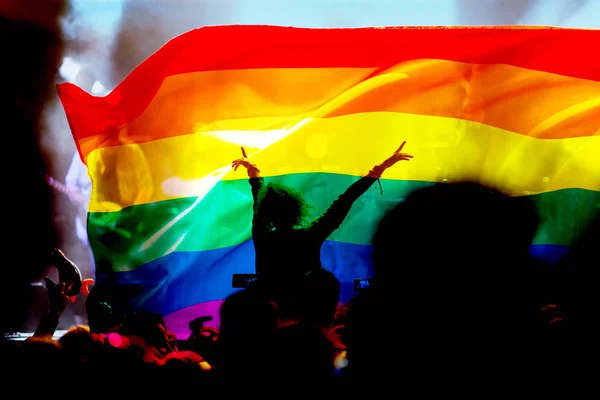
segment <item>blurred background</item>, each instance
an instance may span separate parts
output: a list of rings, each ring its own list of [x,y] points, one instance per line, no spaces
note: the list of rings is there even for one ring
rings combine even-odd
[[[172,38],[189,30],[206,25],[261,24],[308,27],[344,27],[426,25],[545,25],[586,28],[600,28],[600,1],[588,0],[1,0],[0,5],[0,35],[4,50],[2,72],[6,82],[3,99],[3,121],[8,121],[5,143],[6,154],[4,199],[11,205],[5,219],[9,236],[6,269],[16,274],[8,275],[10,290],[4,290],[8,296],[2,303],[10,312],[26,316],[16,320],[24,331],[34,330],[39,318],[47,309],[46,295],[40,282],[44,275],[57,273],[46,269],[45,256],[51,247],[58,246],[81,268],[84,277],[94,277],[94,267],[85,228],[87,205],[91,185],[85,167],[80,161],[63,111],[56,94],[55,84],[68,81],[95,95],[103,96],[115,87],[140,63]],[[78,301],[62,316],[60,330],[76,323],[86,323],[84,301]],[[20,283],[26,284],[29,289],[23,293]],[[23,304],[26,310],[20,310],[14,304]]]

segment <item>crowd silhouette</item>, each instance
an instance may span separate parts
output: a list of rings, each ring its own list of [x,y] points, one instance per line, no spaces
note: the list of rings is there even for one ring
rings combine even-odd
[[[441,386],[447,383],[470,385],[472,381],[501,380],[506,383],[521,379],[532,382],[560,372],[562,377],[592,371],[586,363],[594,360],[597,328],[593,317],[599,302],[595,290],[597,262],[591,252],[598,239],[599,220],[594,221],[554,272],[559,275],[549,295],[545,267],[530,256],[528,250],[539,223],[535,208],[527,199],[510,197],[476,182],[446,183],[415,191],[383,217],[373,238],[374,275],[371,284],[343,306],[339,306],[340,282],[332,273],[318,266],[280,284],[294,286],[294,292],[285,299],[295,306],[284,315],[274,294],[257,283],[230,295],[221,306],[219,329],[203,325],[210,317],[191,320],[188,340],[178,340],[166,327],[163,316],[141,310],[126,316],[110,327],[102,317],[110,306],[105,305],[102,313],[90,315],[90,326],[75,326],[57,340],[51,340],[60,315],[69,301],[63,283],[48,286],[51,308],[41,321],[35,335],[23,342],[3,342],[3,358],[8,376],[34,375],[43,382],[51,382],[63,367],[76,383],[111,371],[111,381],[98,390],[111,390],[131,382],[132,370],[145,380],[158,379],[195,385],[236,383],[241,384],[367,384],[371,385],[424,384],[433,379]],[[303,252],[303,242],[293,244]]]
[[[594,381],[597,329],[595,317],[600,301],[597,289],[598,258],[593,253],[600,237],[600,218],[590,222],[589,228],[554,270],[530,256],[529,249],[540,221],[534,206],[527,197],[511,197],[475,182],[444,183],[415,191],[383,216],[372,240],[374,273],[370,286],[343,305],[339,305],[340,283],[334,274],[322,268],[318,252],[325,239],[342,224],[354,201],[392,165],[411,158],[401,148],[355,183],[316,221],[304,221],[306,204],[295,190],[272,184],[265,185],[256,166],[246,156],[232,163],[247,168],[254,200],[253,235],[256,248],[256,284],[231,294],[220,308],[220,328],[205,326],[206,317],[190,321],[190,337],[180,341],[167,328],[163,316],[142,310],[120,316],[115,311],[119,305],[102,302],[88,303],[89,325],[74,326],[56,341],[52,337],[70,296],[64,282],[46,281],[49,307],[32,337],[24,341],[1,340],[2,381],[6,390],[13,388],[22,392],[77,396],[79,387],[96,395],[120,395],[126,392],[157,395],[157,385],[184,392],[210,384],[228,384],[232,391],[241,384],[304,389],[307,385],[344,384],[376,389],[385,386],[447,389],[450,383],[473,387],[492,380],[508,383],[526,381],[534,385],[571,376]],[[5,283],[2,320],[4,332],[12,332],[22,319],[22,294],[30,277],[44,270],[39,266],[35,272],[19,273]],[[41,28],[34,21],[17,23],[4,16],[0,20],[1,33],[27,32],[34,39]],[[10,123],[31,137],[33,113],[14,112]],[[39,97],[17,87],[21,99],[16,106],[31,111],[26,96]],[[42,253],[56,245],[49,240],[38,239],[35,249]],[[30,225],[46,232],[43,215]],[[47,56],[46,68],[56,70],[56,59]],[[13,93],[6,91],[7,104],[14,101]],[[7,229],[21,230],[12,219]],[[45,262],[31,258],[34,267]]]

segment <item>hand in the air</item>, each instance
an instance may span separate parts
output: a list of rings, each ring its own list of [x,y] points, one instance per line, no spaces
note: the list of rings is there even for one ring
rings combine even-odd
[[[242,155],[243,157],[239,159],[232,161],[232,167],[236,172],[239,167],[239,166],[243,166],[248,169],[253,165],[248,161],[248,158],[244,148],[242,147],[241,146]]]
[[[252,164],[245,158],[239,158],[241,159],[234,160],[232,163],[232,167],[234,170],[235,172],[241,166],[245,167],[247,169],[251,168]]]
[[[248,159],[247,155],[244,148],[242,146],[241,148],[243,157],[239,159],[232,161],[232,168],[233,168],[235,172],[241,166],[245,167],[248,171],[248,175],[251,177],[258,177],[260,171],[258,169],[255,164],[251,163]]]
[[[69,300],[68,291],[64,283],[55,284],[55,282],[50,277],[45,277],[44,279],[48,293],[50,304],[50,312],[56,314],[57,317],[61,317],[60,316],[67,306]]]
[[[402,150],[406,143],[405,140],[396,151],[390,157],[380,164],[375,166],[368,174],[367,176],[374,178],[380,178],[384,171],[391,167],[400,161],[407,161],[413,158],[412,154],[402,153]]]
[[[407,153],[402,153],[402,150],[406,143],[406,141],[404,141],[400,146],[393,154],[393,155],[384,161],[381,165],[384,169],[385,169],[389,168],[397,163],[397,162],[402,161],[408,161],[413,158],[413,156]]]

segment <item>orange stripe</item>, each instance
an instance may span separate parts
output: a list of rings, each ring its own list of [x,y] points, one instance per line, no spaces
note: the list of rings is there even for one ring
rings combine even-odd
[[[187,134],[228,130],[270,130],[287,128],[308,117],[324,118],[366,112],[384,111],[457,118],[481,123],[524,135],[547,139],[594,136],[600,126],[600,82],[591,81],[503,65],[477,65],[437,60],[417,60],[404,63],[373,75],[374,69],[271,69],[200,72],[178,75],[167,78],[151,104],[137,119],[111,135],[105,134],[77,141],[84,156],[96,148],[144,142]]]

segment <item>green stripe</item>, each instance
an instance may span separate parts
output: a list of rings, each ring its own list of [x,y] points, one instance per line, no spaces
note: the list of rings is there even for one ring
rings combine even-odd
[[[202,251],[238,245],[251,237],[252,200],[249,183],[245,180],[220,181],[204,199],[184,198],[143,205],[136,205],[113,213],[90,213],[88,221],[90,242],[94,250],[97,266],[109,262],[114,270],[121,271],[130,270],[163,256],[173,251]],[[542,223],[534,244],[570,245],[600,207],[600,192],[578,189],[568,189],[530,196],[536,204],[542,219]],[[358,244],[369,244],[376,225],[385,212],[415,189],[431,186],[431,182],[382,180],[383,195],[380,194],[378,184],[373,185],[354,205],[350,213],[342,225],[329,239],[334,241]],[[315,217],[324,212],[331,202],[358,178],[352,176],[323,173],[297,174],[267,178],[267,182],[275,181],[300,190],[313,208],[311,217]],[[184,212],[184,217],[177,217]]]

